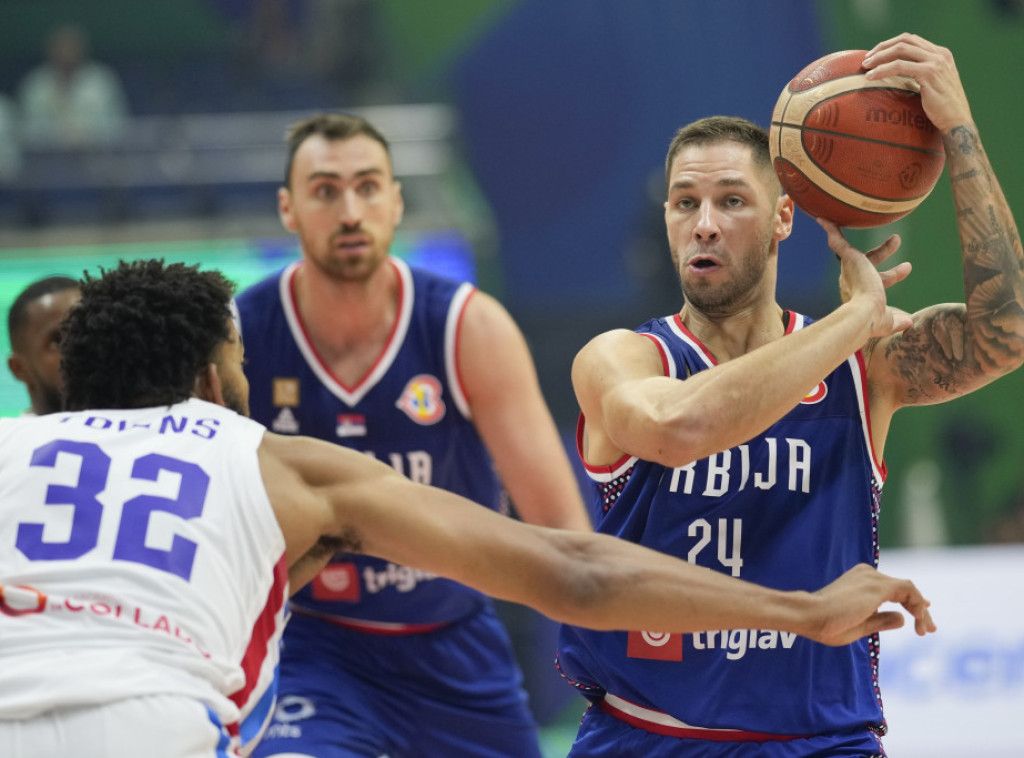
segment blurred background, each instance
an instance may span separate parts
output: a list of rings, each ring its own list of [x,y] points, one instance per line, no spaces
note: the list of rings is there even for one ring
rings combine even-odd
[[[551,410],[569,441],[578,411],[568,377],[574,353],[594,334],[679,310],[681,298],[666,247],[662,216],[664,154],[675,129],[692,119],[720,113],[744,116],[767,126],[775,100],[788,80],[812,60],[835,50],[869,47],[902,31],[912,31],[953,50],[991,161],[1019,220],[1024,197],[1019,131],[1024,112],[1018,73],[1024,66],[1024,0],[298,0],[5,0],[0,6],[0,307],[5,312],[22,286],[45,275],[93,272],[122,258],[161,257],[221,268],[243,288],[299,255],[276,216],[276,191],[284,172],[286,124],[315,110],[353,110],[369,117],[393,143],[395,170],[404,183],[407,212],[393,252],[409,261],[474,280],[508,307],[528,338]],[[937,648],[923,660],[900,663],[889,713],[899,739],[899,707],[927,706],[938,696],[958,698],[957,714],[991,696],[979,714],[1024,704],[1024,572],[1019,545],[1024,541],[1024,374],[1018,372],[963,400],[897,415],[889,438],[881,539],[900,563],[908,554],[933,556],[932,566],[982,559],[986,568],[963,592],[1003,591],[963,634],[968,651]],[[890,294],[890,302],[910,311],[935,302],[962,301],[959,244],[946,178],[912,215],[883,229],[850,233],[853,242],[867,248],[898,231],[915,273]],[[524,610],[509,608],[509,623],[520,644],[528,685],[552,755],[564,755],[581,705],[553,671],[554,629]],[[794,235],[781,247],[779,301],[785,306],[819,317],[837,304],[837,267],[818,226],[799,211]],[[29,403],[22,387],[6,371],[0,379],[0,415],[19,415]],[[54,82],[72,75],[75,94],[61,99]],[[954,596],[939,613],[966,623]],[[1010,739],[1022,744],[1021,720],[1011,718]],[[1000,755],[996,736],[984,755]]]

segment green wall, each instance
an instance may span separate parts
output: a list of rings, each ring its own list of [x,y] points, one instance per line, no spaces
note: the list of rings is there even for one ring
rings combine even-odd
[[[882,542],[901,543],[909,537],[909,517],[918,502],[931,500],[928,482],[933,482],[954,543],[985,541],[999,515],[1021,498],[1024,487],[1024,371],[1018,371],[971,395],[943,405],[902,410],[896,415],[885,452],[889,473],[883,500]],[[1001,14],[992,0],[894,0],[866,3],[849,0],[819,0],[827,49],[868,49],[878,42],[907,30],[952,50],[982,139],[1019,224],[1024,212],[1024,173],[1020,134],[1024,116],[1024,90],[1018,77],[1024,68],[1024,17]],[[911,311],[936,302],[963,300],[959,242],[947,172],[931,196],[908,217],[888,227],[849,234],[858,243],[869,247],[895,231],[903,237],[902,257],[915,265],[911,277],[890,291],[890,303]]]

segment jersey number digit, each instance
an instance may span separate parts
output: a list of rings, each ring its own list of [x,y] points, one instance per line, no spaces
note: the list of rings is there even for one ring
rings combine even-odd
[[[729,569],[733,577],[739,577],[744,562],[741,556],[742,520],[738,518],[732,519],[732,536],[731,547],[728,540],[729,524],[729,519],[718,518],[718,559],[719,563]],[[714,529],[708,520],[702,518],[694,521],[690,524],[688,531],[689,537],[697,537],[699,532],[699,540],[688,552],[687,560],[691,563],[697,563],[697,557],[712,540]]]
[[[113,553],[113,559],[135,562],[177,575],[186,580],[190,578],[197,544],[176,534],[169,549],[152,548],[146,545],[150,516],[155,511],[164,511],[183,519],[192,519],[201,516],[209,482],[208,476],[198,465],[157,454],[148,454],[136,460],[130,477],[137,480],[156,481],[162,470],[180,475],[180,485],[175,499],[140,494],[124,503]],[[51,484],[47,487],[45,505],[73,505],[70,533],[65,541],[49,542],[43,540],[44,523],[20,523],[15,545],[29,560],[63,560],[79,558],[97,546],[104,506],[96,497],[106,488],[111,460],[97,444],[64,440],[56,440],[34,450],[29,465],[55,468],[58,453],[76,456],[81,460],[78,479],[74,486]]]
[[[166,511],[184,519],[192,519],[201,515],[210,478],[198,465],[157,454],[149,454],[136,460],[132,470],[132,479],[157,481],[160,471],[180,473],[180,485],[177,497],[173,500],[151,495],[140,495],[125,502],[112,558],[140,563],[177,575],[189,581],[197,544],[178,535],[174,536],[170,548],[166,550],[149,547],[144,543],[152,511]]]

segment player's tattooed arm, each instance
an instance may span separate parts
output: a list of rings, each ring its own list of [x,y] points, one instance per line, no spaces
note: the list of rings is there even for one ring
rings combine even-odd
[[[965,302],[937,305],[915,313],[915,327],[889,340],[885,347],[886,361],[904,389],[901,404],[939,403],[972,391],[1020,366],[1024,360],[1024,257],[1017,227],[973,123],[949,129],[944,138],[962,249]]]

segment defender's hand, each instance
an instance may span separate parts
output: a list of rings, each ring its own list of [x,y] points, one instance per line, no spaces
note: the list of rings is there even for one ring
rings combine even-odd
[[[846,572],[835,581],[812,594],[822,602],[817,630],[806,636],[828,645],[845,645],[869,634],[902,627],[904,623],[904,615],[898,611],[878,611],[879,606],[886,602],[899,603],[914,617],[916,632],[920,637],[937,629],[929,610],[930,604],[911,581],[890,577],[865,564],[859,564]]]

